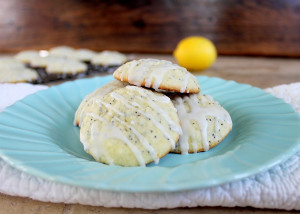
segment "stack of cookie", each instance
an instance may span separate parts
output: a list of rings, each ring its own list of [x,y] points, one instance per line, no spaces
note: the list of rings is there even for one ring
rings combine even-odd
[[[92,155],[97,161],[107,164],[125,166],[143,166],[152,162],[158,163],[160,158],[171,152],[185,154],[206,151],[217,145],[225,138],[232,128],[232,123],[229,113],[208,95],[200,94],[200,86],[197,78],[190,73],[184,68],[165,60],[147,59],[129,61],[114,72],[114,76],[117,80],[109,83],[85,97],[75,113],[74,124],[80,126],[80,139],[86,152]]]
[[[73,78],[86,73],[88,69],[88,67],[84,62],[77,59],[75,53],[78,53],[74,49],[69,47],[62,46],[60,47],[53,48],[48,51],[42,51],[44,52],[30,50],[24,51],[19,52],[14,58],[25,64],[30,68],[35,70],[39,76],[39,82],[46,82],[63,79],[69,78]],[[85,54],[88,55],[89,51]]]
[[[70,47],[66,46],[59,46],[53,48],[49,50],[49,56],[63,57],[84,62],[88,67],[88,73],[103,72],[108,72],[113,71],[127,61],[127,59],[126,55],[116,51],[103,51],[98,53],[94,51],[87,49],[74,49]]]
[[[49,50],[49,55],[52,56],[71,58],[79,61],[84,62],[92,66],[92,68],[101,71],[108,71],[105,69],[113,67],[118,67],[127,61],[127,59],[126,55],[116,51],[110,51],[106,50],[101,52],[97,52],[87,49],[74,49],[70,47],[66,46],[59,46],[53,48]]]
[[[70,78],[77,78],[101,72],[111,72],[127,61],[127,57],[125,55],[115,51],[103,51],[98,53],[88,49],[76,49],[66,46],[58,46],[47,51],[45,50],[40,51],[32,50],[21,51],[12,57],[4,57],[0,58],[0,82],[14,83],[17,82],[45,83],[47,82]]]

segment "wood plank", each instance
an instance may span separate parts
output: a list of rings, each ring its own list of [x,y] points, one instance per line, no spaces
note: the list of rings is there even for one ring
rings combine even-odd
[[[237,207],[233,208],[217,207],[206,207],[186,208],[168,209],[150,210],[140,209],[118,208],[109,208],[98,206],[91,206],[76,204],[72,204],[54,203],[37,201],[27,198],[16,197],[12,196],[4,195],[0,193],[0,207],[3,209],[0,209],[0,214],[13,214],[17,213],[28,214],[36,213],[43,214],[51,214],[55,213],[60,214],[97,214],[101,213],[110,214],[171,214],[195,214],[199,213],[208,214],[212,214],[216,213],[221,214],[253,214],[251,213],[260,214],[278,214],[299,213],[296,211],[290,211],[267,209],[257,209],[248,207],[246,208]]]

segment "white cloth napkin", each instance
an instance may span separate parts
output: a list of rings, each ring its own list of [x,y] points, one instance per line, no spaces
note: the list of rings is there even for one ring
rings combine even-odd
[[[257,175],[238,181],[214,187],[188,191],[164,193],[127,193],[106,191],[90,189],[61,184],[29,175],[10,166],[0,158],[0,192],[9,195],[27,197],[41,201],[52,202],[77,203],[88,205],[112,207],[142,208],[149,209],[206,206],[218,206],[231,207],[238,206],[242,207],[246,206],[250,206],[258,208],[271,208],[291,210],[292,209],[300,210],[300,150],[296,154],[291,157],[285,162]],[[28,84],[0,84],[0,109],[11,104],[16,100],[20,99],[26,95],[45,88],[45,86],[36,86]],[[300,114],[300,83],[294,83],[289,85],[283,85],[265,90],[283,99],[292,105]]]

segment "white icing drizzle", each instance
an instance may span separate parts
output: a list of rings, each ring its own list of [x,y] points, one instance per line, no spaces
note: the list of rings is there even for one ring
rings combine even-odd
[[[131,107],[134,106],[140,108],[135,110],[136,111],[142,115],[150,119],[158,129],[162,130],[162,131],[166,138],[170,141],[173,150],[175,147],[175,143],[171,136],[168,134],[167,130],[165,130],[164,126],[154,119],[151,114],[149,114],[145,112],[138,110],[140,109],[144,109],[139,104],[135,102],[131,102],[130,100],[126,100],[123,96],[119,95],[114,92],[110,93],[110,95],[115,99],[120,101],[129,108],[133,108]],[[126,86],[129,87],[135,87],[133,86]]]
[[[197,153],[198,148],[198,144],[196,139],[201,139],[201,137],[200,132],[196,132],[194,134],[193,132],[192,141],[193,152],[196,153]],[[189,145],[188,146],[189,148]]]
[[[92,101],[93,103],[95,99],[100,99],[113,90],[126,85],[126,83],[122,83],[119,81],[113,81],[96,90],[90,94],[86,96],[80,105],[75,114],[74,124],[75,126],[78,118],[79,120],[78,124],[80,127],[83,118],[85,114],[84,114],[86,109]],[[78,117],[79,114],[79,119]]]
[[[155,162],[156,163],[160,162],[159,161],[159,158],[158,158],[156,153],[153,148],[144,136],[143,136],[133,127],[127,124],[118,118],[116,117],[113,118],[117,120],[120,122],[120,123],[127,127],[131,129],[131,130],[137,137],[147,151],[149,151],[150,154]],[[110,109],[119,115],[124,116],[125,116],[124,113],[123,113],[119,111],[118,110],[107,103],[103,102],[99,100],[96,100],[96,103],[99,103],[105,106],[105,107]],[[97,119],[101,118],[99,116],[95,118]],[[135,155],[137,156],[136,152]],[[89,115],[91,115],[90,113]],[[93,113],[92,115],[94,115]],[[95,116],[97,116],[96,114]]]
[[[87,115],[85,116],[89,116],[93,118],[94,119],[98,120],[102,122],[106,122],[108,121],[98,115],[97,115],[93,113],[89,112],[85,114]],[[87,151],[89,150],[90,146],[87,142],[84,136],[81,136],[85,139],[83,140],[82,141],[84,148],[84,150]],[[91,129],[93,129],[93,126],[96,124],[94,123],[93,123]]]
[[[114,111],[118,114],[122,116],[125,116],[125,113],[121,112],[115,108],[114,107],[113,108],[111,104],[104,102],[99,99],[96,99],[95,102],[98,103],[102,104],[104,106],[108,109],[110,109]]]
[[[150,74],[145,79],[145,87],[151,87],[151,83],[153,88],[156,90],[159,88],[163,80],[163,79],[169,70],[174,68],[171,63],[161,64],[163,63],[157,63],[159,64],[155,65],[150,69],[149,68]],[[152,83],[153,81],[153,85]]]
[[[94,119],[98,120],[102,122],[109,122],[107,120],[102,117],[101,117],[98,115],[94,113],[90,112],[89,112],[85,114],[87,115],[85,116],[89,116],[93,118]]]
[[[182,136],[180,136],[179,143],[181,150],[182,154],[187,154],[189,149],[189,138],[195,139],[199,139],[199,134],[201,133],[196,133],[192,130],[191,125],[191,121],[197,122],[201,130],[202,142],[203,147],[206,152],[209,148],[209,144],[207,138],[207,131],[208,123],[206,119],[207,116],[212,116],[219,120],[224,121],[228,123],[232,123],[229,114],[225,111],[221,109],[221,107],[215,104],[203,106],[205,102],[203,96],[199,104],[199,100],[196,94],[192,94],[194,95],[187,96],[183,98],[179,97],[175,98],[176,102],[175,107],[177,108],[179,117],[181,119],[181,123],[183,132]],[[193,151],[196,152],[197,146],[195,141],[192,142],[193,147]],[[184,104],[184,101],[186,101],[190,108],[188,112]],[[211,97],[206,95],[208,103],[213,101]]]
[[[146,96],[147,98],[146,92],[145,94],[145,89],[142,89],[144,88],[129,85],[125,87],[128,88],[126,89],[137,91],[141,94]],[[166,103],[166,104],[170,102],[171,101],[169,97],[165,96],[157,96],[152,98],[156,100],[154,101],[163,102],[161,103]]]
[[[189,76],[188,74],[182,82],[182,85],[180,89],[180,92],[183,93],[186,91],[189,80],[191,76],[189,73]],[[189,90],[186,92],[189,93]]]
[[[101,131],[96,130],[96,132],[92,132],[91,134],[92,136],[96,136],[95,139],[97,139],[93,142],[96,144],[94,148],[98,148],[94,151],[96,152],[100,152],[100,156],[102,154],[108,153],[107,152],[104,148],[106,148],[102,145],[106,140],[111,139],[118,139],[126,143],[126,144],[131,150],[135,155],[138,161],[140,166],[145,166],[145,162],[143,158],[141,153],[135,145],[130,141],[128,139],[122,132],[119,128],[110,123],[109,123],[100,130]],[[110,163],[111,165],[111,160]]]
[[[217,132],[220,128],[218,120],[216,118],[215,123],[215,132]],[[217,137],[217,136],[216,135],[216,137]]]
[[[79,114],[79,124],[77,125],[81,126],[82,121],[84,113],[85,113],[85,109],[88,107],[91,102],[94,102],[94,98],[89,98],[91,99],[85,100],[87,101],[83,104],[82,109],[79,109],[78,107],[78,109],[75,114],[75,115]],[[74,125],[76,125],[76,118],[75,116]]]
[[[183,102],[182,98],[177,98],[176,101],[177,102],[175,106],[177,110],[179,118],[181,119],[181,123],[182,129],[183,134],[181,135],[179,139],[179,143],[182,154],[187,154],[189,149],[189,142],[188,144],[189,137],[188,133],[191,128],[190,127],[190,118],[187,118],[185,117],[187,113],[184,105]]]
[[[101,144],[110,138],[110,136],[104,136],[107,138],[102,138],[102,141],[99,142],[99,136],[98,134],[96,138],[95,135],[95,133],[98,133],[98,129],[96,128],[95,130],[95,124],[97,123],[93,123],[91,127],[91,140],[92,144],[100,144],[101,147],[95,146],[92,148],[96,148],[92,151],[95,152],[97,157],[105,156],[109,164],[110,165],[114,165],[114,163],[113,159],[108,153],[104,146],[102,145]],[[99,119],[100,119],[100,117],[96,118]],[[103,130],[101,131],[105,131],[107,130]]]
[[[115,138],[125,142],[134,154],[138,161],[140,165],[141,166],[145,166],[145,162],[143,157],[141,153],[133,143],[129,141],[127,137],[123,134],[119,128],[114,126],[114,125],[103,118],[93,113],[88,113],[85,115],[93,117],[92,118],[106,123],[106,125],[99,131],[98,129],[94,130],[94,125],[95,123],[92,124],[91,129],[91,140],[93,145],[93,151],[91,152],[95,153],[97,157],[104,155],[107,159],[110,165],[113,165],[113,159],[109,156],[107,151],[106,151],[104,146],[102,145],[106,140]],[[89,149],[88,144],[84,138],[81,138],[82,142],[84,142],[85,150]],[[122,121],[115,117],[114,119],[117,119],[118,121]],[[153,151],[153,147],[149,152]]]
[[[143,81],[144,81],[144,77],[146,76],[149,69],[153,64],[153,62],[151,61],[146,61],[142,64],[137,61],[133,61],[132,64],[128,70],[128,82],[137,86],[141,86]],[[123,71],[122,74],[124,73]],[[139,71],[136,71],[137,70]]]
[[[92,146],[88,143],[85,135],[80,131],[80,140],[82,143],[84,147],[84,149],[87,153],[91,148],[94,150],[90,151],[97,157],[105,156],[110,165],[114,165],[113,160],[109,155],[105,149],[104,150],[102,145],[101,144],[99,149],[97,146]],[[90,130],[91,136],[91,144],[94,145],[94,142],[99,143],[98,141],[98,137],[95,137],[97,132],[94,131],[96,123],[93,123]],[[101,121],[105,120],[96,115],[92,114],[89,115],[96,119]],[[100,143],[102,143],[101,141]]]
[[[131,61],[131,62],[125,65],[129,66],[128,71],[129,72],[136,69],[134,68],[137,66],[138,62],[134,60],[135,61]],[[125,68],[120,75],[121,81],[123,81],[123,80],[124,76],[123,78],[125,72]],[[130,79],[130,75],[128,72],[128,81]],[[131,83],[130,81],[129,83]]]
[[[114,118],[117,120],[122,124],[128,128],[130,128],[130,129],[136,136],[142,144],[144,148],[148,151],[156,164],[160,163],[159,162],[159,159],[157,155],[157,154],[154,149],[145,137],[138,132],[134,127],[127,124],[123,121],[117,118]]]
[[[176,124],[169,116],[166,112],[161,109],[157,104],[150,99],[148,99],[147,102],[148,105],[159,113],[171,126],[171,130],[176,132],[180,134],[180,135],[182,134],[182,130],[180,125]],[[165,103],[169,103],[172,101],[166,96],[162,96],[161,99],[156,99],[156,101]],[[143,90],[137,90],[141,95],[147,97]],[[137,96],[136,98],[140,100],[144,100],[145,102],[145,99],[141,99],[143,98]],[[132,88],[130,87],[126,87],[130,89]]]

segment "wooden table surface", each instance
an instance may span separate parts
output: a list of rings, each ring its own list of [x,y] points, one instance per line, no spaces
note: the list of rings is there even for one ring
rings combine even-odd
[[[246,83],[261,88],[266,88],[275,86],[281,84],[287,84],[300,81],[300,59],[274,58],[232,57],[219,57],[214,65],[208,70],[200,72],[194,72],[195,75],[202,75],[218,77],[228,80],[233,80],[242,83]],[[26,214],[39,213],[78,214],[83,213],[87,214],[106,213],[115,213],[119,214],[132,213],[152,213],[158,214],[181,213],[212,213],[227,214],[244,213],[242,214],[254,213],[258,214],[262,213],[266,214],[271,213],[287,213],[287,211],[280,210],[258,209],[249,207],[243,208],[205,207],[168,209],[152,210],[114,208],[96,207],[77,204],[49,203],[37,201],[27,198],[17,197],[0,194],[0,214],[21,213]],[[131,54],[130,58],[145,58],[147,57],[170,60],[175,62],[172,56],[168,55],[151,55]],[[300,213],[296,211],[288,211],[289,212]],[[54,85],[53,83],[48,85]]]
[[[107,50],[116,50],[124,52],[161,53],[171,53],[182,38],[192,35],[203,36],[211,40],[216,45],[218,52],[224,55],[289,56],[300,57],[300,31],[299,0],[280,0],[248,1],[232,0],[228,1],[194,0],[185,1],[155,0],[125,1],[121,0],[109,1],[87,1],[77,0],[60,2],[62,0],[24,1],[1,0],[0,5],[0,51],[12,52],[27,49],[46,49],[61,45],[92,49],[96,51]]]

